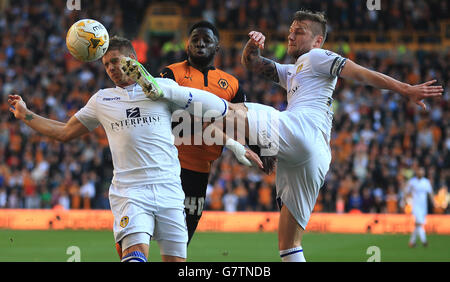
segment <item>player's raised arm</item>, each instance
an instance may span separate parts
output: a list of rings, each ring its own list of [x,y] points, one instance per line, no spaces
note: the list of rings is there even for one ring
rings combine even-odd
[[[10,110],[16,118],[23,121],[28,126],[38,132],[53,139],[63,142],[67,142],[90,131],[76,118],[73,117],[66,123],[61,122],[45,118],[36,114],[28,109],[27,108],[25,103],[20,95],[8,95],[8,103],[11,105]]]
[[[425,110],[427,106],[421,101],[426,98],[441,96],[443,92],[443,87],[439,85],[435,86],[431,85],[437,82],[433,80],[417,85],[411,85],[397,80],[382,73],[370,70],[359,65],[348,59],[339,76],[346,79],[352,79],[365,84],[381,89],[387,89],[398,93],[419,105]]]
[[[261,33],[256,31],[252,31],[248,34],[250,38],[244,48],[241,60],[241,62],[246,68],[267,78],[275,82],[279,82],[279,78],[275,64],[275,62],[271,60],[261,56],[260,49],[264,49],[265,36]]]

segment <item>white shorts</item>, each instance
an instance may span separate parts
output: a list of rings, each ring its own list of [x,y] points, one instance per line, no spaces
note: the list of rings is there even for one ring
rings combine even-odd
[[[110,186],[109,197],[111,208],[114,218],[114,224],[113,228],[115,241],[119,242],[126,236],[135,233],[146,233],[159,243],[163,241],[167,244],[167,242],[172,242],[177,246],[183,246],[185,250],[174,250],[174,254],[161,253],[165,255],[173,255],[183,257],[182,254],[186,257],[186,250],[188,237],[184,209],[184,193],[181,187],[181,182],[176,183],[150,184],[140,186],[128,187],[113,185]],[[149,242],[138,242],[140,243],[149,244]]]
[[[285,111],[281,112],[269,106],[252,103],[245,103],[249,111],[247,115],[250,136],[256,130],[258,145],[270,149],[278,159],[276,178],[277,200],[287,207],[300,226],[305,229],[315,205],[321,187],[322,187],[331,162],[331,150],[326,136],[315,124],[307,113]]]
[[[426,218],[427,212],[426,210],[422,208],[423,209],[418,208],[414,209],[414,206],[412,212],[412,213],[415,219],[415,224],[425,224],[426,222]]]

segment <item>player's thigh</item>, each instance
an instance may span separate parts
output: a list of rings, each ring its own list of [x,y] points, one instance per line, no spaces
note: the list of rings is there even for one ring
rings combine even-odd
[[[281,112],[269,106],[256,103],[245,103],[245,105],[248,109],[246,115],[246,135],[249,145],[256,145],[260,147],[260,156],[278,156],[279,152],[280,139],[279,136],[280,120]]]
[[[157,209],[150,204],[154,202],[155,196],[146,186],[138,187],[118,187],[111,184],[109,192],[109,198],[114,219],[113,230],[116,243],[120,243],[125,236],[136,233],[146,233],[152,236],[155,228],[155,218],[153,213]]]
[[[283,160],[291,165],[298,165],[315,158],[325,150],[329,150],[329,146],[324,134],[310,118],[307,114],[301,113],[294,113],[285,111],[279,114],[278,127],[278,139],[279,147],[278,158]]]
[[[426,211],[423,209],[415,209],[413,210],[413,214],[415,221],[415,225],[418,226],[425,224],[426,220]]]
[[[282,205],[287,207],[290,213],[296,221],[299,226],[305,229],[309,221],[310,216],[314,208],[320,189],[323,185],[331,162],[331,153],[324,141],[322,145],[318,139],[316,145],[317,151],[307,160],[299,164],[295,164],[295,162],[290,162],[280,158],[277,165],[276,182],[277,199]]]
[[[154,235],[154,240],[156,240],[160,246],[160,251],[161,255],[171,256],[175,257],[186,258],[187,252],[188,233],[185,218],[184,208],[165,208],[158,211],[156,215],[156,223]]]
[[[185,213],[184,208],[176,208],[168,208],[160,209],[155,215],[155,225],[154,240],[160,240],[160,239],[177,242],[187,242],[187,231],[185,219]]]
[[[170,241],[166,240],[159,240],[158,243],[162,260],[164,262],[182,262],[186,261],[187,253],[187,243]]]
[[[226,117],[225,122],[225,132],[229,137],[239,141],[245,141],[249,134],[248,128],[248,124],[247,115],[248,110],[244,103],[234,103],[236,104],[229,103],[229,110]]]

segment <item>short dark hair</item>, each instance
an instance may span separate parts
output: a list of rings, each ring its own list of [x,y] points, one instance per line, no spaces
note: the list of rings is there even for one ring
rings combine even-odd
[[[215,25],[207,21],[202,21],[195,23],[190,29],[187,36],[190,36],[195,29],[200,28],[205,28],[210,29],[217,38],[218,39],[220,39],[219,32]]]
[[[318,25],[314,25],[311,29],[312,29],[313,36],[320,35],[324,36],[323,37],[323,41],[324,43],[327,35],[327,20],[324,12],[313,12],[309,10],[299,10],[294,14],[293,21],[298,21],[309,20]]]
[[[108,51],[117,50],[123,54],[127,56],[131,54],[135,56],[137,56],[134,48],[130,40],[126,38],[120,36],[114,35],[114,36],[110,38],[108,49]]]

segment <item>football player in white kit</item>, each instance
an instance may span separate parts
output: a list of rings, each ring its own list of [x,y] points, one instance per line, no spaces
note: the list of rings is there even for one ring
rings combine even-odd
[[[26,104],[19,95],[9,95],[10,111],[28,126],[40,133],[58,141],[67,142],[93,130],[101,124],[105,129],[112,155],[114,174],[109,191],[109,197],[114,219],[113,229],[115,241],[120,244],[119,254],[123,262],[143,262],[147,261],[150,238],[158,242],[163,261],[186,261],[187,231],[184,212],[184,193],[181,186],[180,175],[180,166],[171,128],[172,111],[181,108],[192,110],[192,103],[199,102],[205,105],[212,103],[223,106],[216,106],[217,114],[216,118],[226,115],[229,106],[220,98],[205,91],[180,86],[171,79],[157,78],[154,84],[150,85],[144,90],[121,69],[124,56],[136,59],[136,52],[128,39],[112,36],[107,53],[101,58],[107,74],[117,87],[101,89],[91,97],[87,104],[65,123],[44,118],[27,109]],[[234,143],[235,153],[241,154],[238,159],[247,161],[258,159],[257,155]],[[146,97],[150,94],[157,95],[162,92],[171,98],[172,104],[164,100],[154,101]]]
[[[301,244],[303,234],[318,196],[319,190],[322,186],[331,161],[330,139],[333,115],[331,105],[333,100],[332,96],[338,77],[352,80],[381,89],[387,89],[404,96],[425,109],[422,99],[442,95],[443,90],[442,86],[432,86],[436,81],[430,81],[423,84],[413,86],[396,80],[381,73],[367,69],[333,52],[321,48],[326,38],[326,26],[327,22],[322,12],[298,11],[294,15],[288,35],[288,54],[296,59],[295,64],[279,64],[260,55],[260,49],[264,49],[265,37],[262,33],[254,31],[249,32],[250,39],[243,50],[242,62],[248,69],[273,81],[287,90],[287,110],[279,113],[279,146],[276,182],[277,195],[281,208],[278,235],[279,250],[282,261],[305,261]],[[250,128],[259,122],[247,114],[248,123]],[[251,107],[263,110],[263,106]]]
[[[413,86],[396,80],[378,72],[367,69],[333,52],[321,49],[326,37],[326,26],[327,22],[322,12],[298,11],[294,15],[288,35],[288,54],[296,59],[295,64],[279,64],[260,55],[260,49],[264,48],[265,36],[259,32],[253,31],[249,33],[250,39],[244,49],[242,56],[242,62],[248,69],[273,81],[287,90],[287,111],[279,112],[278,139],[279,137],[278,162],[276,180],[277,197],[281,207],[278,235],[279,250],[282,261],[305,261],[301,244],[303,234],[318,196],[319,190],[322,186],[331,161],[330,139],[333,115],[331,105],[333,100],[332,96],[338,77],[352,80],[381,89],[387,89],[403,95],[425,109],[425,104],[420,100],[441,95],[444,89],[440,86],[431,86],[436,80]],[[247,115],[248,123],[250,128],[259,122],[251,115]],[[262,105],[248,107],[264,110]]]
[[[264,48],[265,37],[262,33],[254,31],[249,33],[250,38],[243,51],[242,62],[249,69],[277,83],[287,90],[288,108],[282,113],[271,107],[255,103],[229,104],[228,118],[231,112],[234,119],[245,120],[245,137],[251,139],[264,149],[265,155],[275,155],[278,159],[276,179],[277,198],[281,207],[278,234],[279,253],[282,261],[305,261],[301,244],[303,234],[311,214],[331,161],[330,140],[333,113],[331,108],[332,96],[338,77],[346,78],[382,89],[387,89],[402,95],[424,108],[423,98],[442,96],[443,88],[440,86],[432,86],[435,80],[418,85],[410,85],[396,80],[378,72],[367,69],[330,51],[321,49],[326,36],[326,22],[324,14],[298,10],[295,14],[288,36],[288,54],[296,58],[295,64],[279,64],[260,55],[260,49]],[[212,102],[205,106],[208,109],[215,109],[221,105]],[[173,98],[161,95],[170,100]]]
[[[433,205],[434,205],[433,189],[430,181],[425,176],[425,171],[423,167],[419,167],[416,171],[416,175],[408,181],[405,188],[405,192],[406,196],[412,197],[412,213],[415,219],[415,227],[411,235],[409,242],[409,247],[415,247],[418,235],[424,247],[428,245],[426,237],[426,233],[424,228],[426,216],[428,212],[428,198]]]

